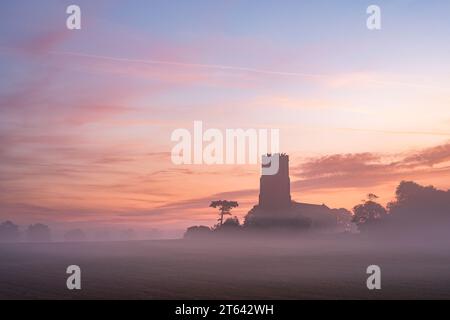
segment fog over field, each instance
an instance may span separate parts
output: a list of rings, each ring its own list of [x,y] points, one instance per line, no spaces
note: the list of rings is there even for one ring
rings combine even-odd
[[[259,202],[250,210],[241,223],[237,217],[232,217],[231,210],[239,206],[238,202],[226,200],[211,201],[210,208],[217,210],[217,224],[213,226],[196,225],[188,227],[182,239],[172,240],[139,240],[131,229],[121,233],[119,238],[111,237],[114,230],[104,230],[105,237],[90,239],[82,229],[72,229],[65,233],[64,242],[52,236],[51,227],[40,223],[32,224],[25,229],[8,220],[0,224],[0,299],[257,299],[450,299],[450,234],[450,191],[403,181],[397,186],[396,199],[385,207],[377,202],[378,196],[372,193],[351,211],[344,209],[333,209],[326,206],[293,201],[289,192],[288,155],[280,155],[281,166],[277,175],[261,177]],[[81,271],[81,290],[69,290],[72,273],[66,270],[72,266]]]
[[[450,299],[450,0],[383,0],[371,1],[289,0],[281,1],[171,0],[80,0],[0,1],[0,299],[157,299],[244,301],[320,299]]]
[[[242,238],[231,240],[179,240],[63,243],[28,243],[0,244],[0,299],[107,299],[340,299],[391,299],[396,298],[415,299],[450,299],[450,255],[447,241],[424,244],[408,244],[385,241],[376,244],[367,241],[359,235],[344,237],[334,236],[285,238]],[[80,265],[82,289],[70,291],[66,286],[66,268],[70,265]],[[366,269],[370,265],[378,265],[381,269],[381,290],[368,290]]]

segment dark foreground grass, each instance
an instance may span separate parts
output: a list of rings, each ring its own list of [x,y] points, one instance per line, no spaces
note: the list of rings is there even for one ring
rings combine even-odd
[[[224,242],[167,240],[163,241],[147,241],[90,243],[0,244],[0,299],[238,299],[450,299],[450,251],[426,248],[376,247],[369,245],[356,245],[333,240],[322,241],[298,240],[294,243],[283,241],[255,241],[239,240]],[[382,289],[378,291],[369,291],[366,286],[366,267],[373,264],[379,265],[382,269]],[[82,291],[69,291],[66,287],[66,268],[70,265],[80,265],[82,272]]]

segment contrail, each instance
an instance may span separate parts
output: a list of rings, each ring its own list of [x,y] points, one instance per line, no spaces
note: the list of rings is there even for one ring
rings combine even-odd
[[[79,57],[112,61],[117,62],[136,63],[152,65],[159,65],[176,66],[192,68],[197,68],[246,72],[259,74],[283,76],[296,77],[304,77],[309,78],[334,80],[336,76],[327,74],[317,74],[294,72],[288,72],[272,70],[235,66],[211,64],[187,63],[174,61],[156,60],[149,60],[122,58],[100,55],[63,51],[50,51],[49,54],[58,55],[65,55]],[[367,79],[366,81],[375,85],[394,86],[402,86],[415,88],[430,89],[444,91],[448,91],[448,88],[423,84],[394,81],[384,81]]]
[[[330,77],[326,75],[303,73],[291,72],[287,72],[268,70],[244,67],[234,66],[221,65],[209,64],[187,63],[173,61],[155,60],[130,59],[126,58],[121,58],[99,55],[88,54],[63,51],[65,52],[55,51],[51,51],[50,54],[61,55],[66,55],[89,58],[96,59],[100,59],[118,62],[140,63],[144,64],[157,65],[164,65],[210,69],[225,70],[247,72],[264,74],[286,76],[311,77],[317,78],[324,77]]]

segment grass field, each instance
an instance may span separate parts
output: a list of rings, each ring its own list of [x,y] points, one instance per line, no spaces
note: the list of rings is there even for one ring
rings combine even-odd
[[[177,240],[114,242],[55,243],[29,244],[25,243],[11,244],[0,244],[0,299],[353,299],[415,299],[450,299],[450,250],[407,248],[377,247],[333,240],[319,241],[298,239],[292,242],[267,240],[265,241],[250,241],[242,240],[213,242],[197,242]],[[366,267],[374,263],[382,268],[382,290],[369,291],[366,286]],[[70,265],[80,265],[82,272],[82,291],[69,291],[66,287],[66,268]]]

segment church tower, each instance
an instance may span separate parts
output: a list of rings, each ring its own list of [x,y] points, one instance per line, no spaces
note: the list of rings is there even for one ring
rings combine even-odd
[[[262,175],[260,180],[259,208],[266,210],[270,210],[285,209],[291,206],[290,184],[289,171],[289,156],[285,154],[279,154],[279,169],[277,174],[273,175]]]

